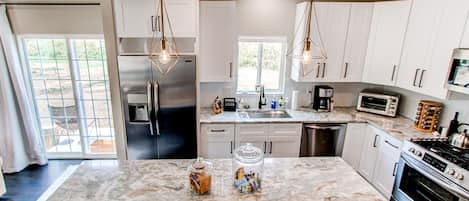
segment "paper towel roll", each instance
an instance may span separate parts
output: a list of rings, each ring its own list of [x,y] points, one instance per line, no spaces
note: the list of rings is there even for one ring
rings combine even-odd
[[[299,108],[299,92],[298,90],[294,90],[292,91],[291,102],[291,109],[294,110],[295,110]]]

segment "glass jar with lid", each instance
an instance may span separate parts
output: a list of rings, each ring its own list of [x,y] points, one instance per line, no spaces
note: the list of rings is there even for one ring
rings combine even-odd
[[[234,180],[234,184],[239,192],[245,193],[249,193],[259,191],[261,187],[264,163],[264,157],[263,153],[261,149],[256,147],[249,143],[248,143],[239,147],[234,151],[232,163],[233,172]]]
[[[212,181],[212,176],[211,172],[212,168],[212,163],[205,161],[202,157],[198,157],[188,168],[189,175],[189,179],[190,187],[193,193],[200,195],[206,194],[210,193]]]

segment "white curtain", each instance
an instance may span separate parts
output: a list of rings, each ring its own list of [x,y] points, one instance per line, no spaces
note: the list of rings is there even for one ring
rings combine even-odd
[[[3,159],[3,171],[7,173],[16,172],[20,171],[31,164],[37,164],[42,165],[47,163],[47,160],[44,147],[41,139],[40,128],[30,91],[28,89],[26,83],[27,78],[23,73],[21,63],[19,59],[16,41],[11,29],[6,12],[6,6],[0,4],[0,155]]]

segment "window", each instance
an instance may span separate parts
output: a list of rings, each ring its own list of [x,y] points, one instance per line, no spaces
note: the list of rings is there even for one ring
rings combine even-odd
[[[104,43],[104,39],[92,38],[78,38],[56,37],[50,38],[42,37],[24,37],[20,38],[24,53],[24,62],[30,77],[32,90],[39,121],[46,150],[50,156],[59,155],[66,157],[70,156],[115,155],[115,146],[109,84]]]
[[[265,87],[265,91],[269,93],[283,93],[284,83],[285,50],[286,46],[286,38],[240,38],[238,45],[238,70],[237,89],[238,93],[250,93],[255,92],[257,85],[263,84]]]

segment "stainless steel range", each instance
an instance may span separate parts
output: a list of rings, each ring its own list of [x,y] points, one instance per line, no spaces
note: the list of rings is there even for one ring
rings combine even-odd
[[[405,141],[403,147],[401,156],[397,170],[396,179],[394,186],[392,199],[400,201],[414,200],[449,201],[464,201],[469,200],[469,150],[457,149],[450,145],[446,140],[440,139],[434,139],[430,140],[419,140]]]

